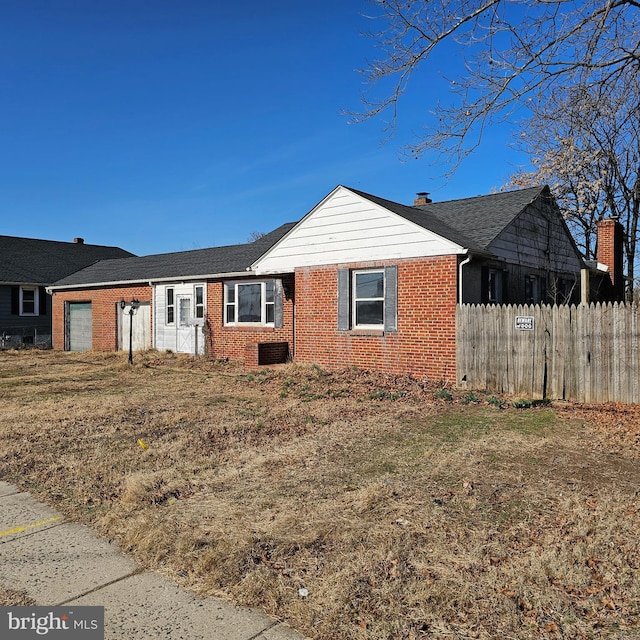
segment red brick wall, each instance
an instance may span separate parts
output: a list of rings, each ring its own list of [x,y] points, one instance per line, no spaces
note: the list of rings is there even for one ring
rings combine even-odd
[[[56,292],[53,296],[53,349],[63,350],[65,346],[65,337],[64,316],[65,302],[92,302],[93,349],[103,351],[112,351],[117,350],[117,315],[121,312],[117,305],[121,299],[128,301],[135,298],[142,302],[152,302],[152,288],[148,285],[141,285],[106,289],[99,288],[80,291],[70,291]],[[153,309],[151,313],[153,323]]]
[[[212,282],[207,284],[208,334],[208,354],[215,359],[229,358],[230,360],[244,362],[249,366],[258,366],[258,350],[256,344],[269,342],[288,342],[290,350],[293,340],[293,301],[285,296],[283,302],[283,328],[265,327],[224,327],[224,290],[222,282]],[[293,277],[282,277],[285,293],[293,294]]]
[[[623,248],[624,236],[624,229],[618,221],[611,219],[606,219],[597,222],[597,258],[598,262],[607,265],[614,292],[614,300],[624,300]]]
[[[457,298],[457,256],[440,256],[429,258],[343,265],[339,267],[360,268],[372,268],[395,264],[398,268],[398,330],[394,333],[351,331],[337,331],[337,278],[338,266],[300,268],[296,272],[296,326],[295,361],[330,367],[354,366],[397,374],[410,373],[416,376],[456,383],[455,313]]]

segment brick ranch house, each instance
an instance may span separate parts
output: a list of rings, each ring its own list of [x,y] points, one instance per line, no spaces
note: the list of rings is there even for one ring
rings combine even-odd
[[[248,365],[269,364],[287,359],[329,367],[353,366],[456,382],[456,343],[455,320],[457,303],[562,303],[578,301],[585,265],[547,186],[433,204],[424,193],[410,207],[339,185],[298,222],[286,224],[252,243],[153,256],[102,261],[54,284],[49,290],[53,297],[54,349],[128,349],[128,330],[133,330],[133,348],[157,348],[243,361]],[[128,315],[128,303],[135,298],[142,304],[134,316]],[[600,277],[607,268],[601,264],[592,272]]]

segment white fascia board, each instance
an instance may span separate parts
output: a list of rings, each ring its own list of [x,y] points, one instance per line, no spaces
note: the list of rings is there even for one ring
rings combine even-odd
[[[204,280],[222,279],[244,277],[257,275],[252,271],[249,270],[240,272],[230,272],[191,276],[156,278],[90,283],[73,285],[53,286],[47,288],[48,292],[94,288],[104,288],[118,286],[143,285],[148,284],[150,285],[173,282],[182,282]]]

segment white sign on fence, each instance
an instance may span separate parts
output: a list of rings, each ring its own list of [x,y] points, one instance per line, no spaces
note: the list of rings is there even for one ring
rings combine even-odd
[[[515,316],[515,328],[519,330],[534,330],[534,316]]]

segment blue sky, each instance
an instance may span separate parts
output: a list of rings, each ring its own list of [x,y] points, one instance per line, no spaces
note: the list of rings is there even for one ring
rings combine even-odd
[[[215,0],[0,0],[0,234],[69,241],[81,235],[88,243],[119,246],[139,255],[245,242],[252,231],[266,231],[303,216],[339,183],[409,205],[417,191],[430,191],[435,201],[488,193],[501,186],[525,159],[509,149],[509,129],[502,127],[488,131],[481,146],[447,182],[434,156],[406,161],[400,149],[423,124],[438,98],[446,101],[447,84],[439,79],[455,65],[457,51],[452,47],[417,77],[409,98],[400,104],[401,127],[396,136],[384,144],[383,118],[354,126],[342,112],[361,108],[360,96],[365,87],[358,69],[377,56],[372,41],[361,34],[377,27],[373,7],[363,0],[325,0],[313,3],[289,0],[224,2]]]

